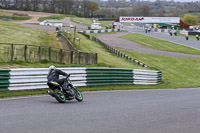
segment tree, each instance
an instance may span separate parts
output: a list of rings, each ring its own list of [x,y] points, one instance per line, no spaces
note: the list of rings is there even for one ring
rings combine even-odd
[[[142,5],[140,8],[141,14],[143,16],[151,16],[152,12],[151,14],[151,8],[150,7],[146,5]]]
[[[87,7],[90,12],[91,10],[92,16],[93,17],[94,12],[97,10],[99,10],[99,6],[98,3],[94,2],[95,1],[91,1],[89,2]]]
[[[27,11],[31,10],[31,2],[28,0],[26,0],[25,5],[25,10]]]
[[[83,0],[82,2],[82,6],[84,14],[84,17],[88,17],[88,6],[87,8],[89,1],[87,0]]]
[[[32,0],[33,9],[34,11],[38,11],[39,5],[39,0]]]
[[[181,19],[185,24],[193,26],[193,25],[197,25],[198,23],[198,16],[191,15],[189,14],[185,14],[184,17],[181,18]]]

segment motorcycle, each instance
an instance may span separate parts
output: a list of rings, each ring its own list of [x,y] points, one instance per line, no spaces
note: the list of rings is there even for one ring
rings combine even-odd
[[[80,102],[83,100],[83,96],[81,92],[75,87],[72,84],[70,79],[68,78],[70,77],[66,77],[65,82],[64,82],[63,86],[60,86],[57,82],[52,81],[48,81],[47,84],[52,91],[53,89],[53,93],[49,90],[47,90],[47,93],[53,97],[60,103],[65,103],[67,99],[68,100],[72,100],[75,99]],[[65,86],[66,87],[62,87],[64,86]],[[64,89],[65,88],[67,89]]]

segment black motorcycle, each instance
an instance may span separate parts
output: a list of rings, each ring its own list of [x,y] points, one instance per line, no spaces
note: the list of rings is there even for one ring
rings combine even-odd
[[[67,99],[68,100],[72,100],[75,99],[80,102],[83,100],[83,96],[81,92],[75,87],[72,84],[69,78],[70,77],[66,77],[66,79],[63,85],[64,86],[60,86],[57,82],[52,81],[48,81],[47,84],[52,91],[53,89],[53,92],[50,92],[50,90],[47,90],[47,93],[53,97],[55,97],[57,101],[61,103],[65,103]]]

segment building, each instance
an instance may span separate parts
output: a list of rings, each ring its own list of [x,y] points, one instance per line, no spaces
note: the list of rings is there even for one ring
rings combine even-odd
[[[59,20],[45,20],[41,22],[40,21],[40,25],[52,26],[61,27],[63,26],[63,23]]]

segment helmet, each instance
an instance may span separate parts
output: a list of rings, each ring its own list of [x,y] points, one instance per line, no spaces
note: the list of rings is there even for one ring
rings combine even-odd
[[[56,69],[56,67],[52,65],[52,66],[49,67],[50,71],[52,69]]]

